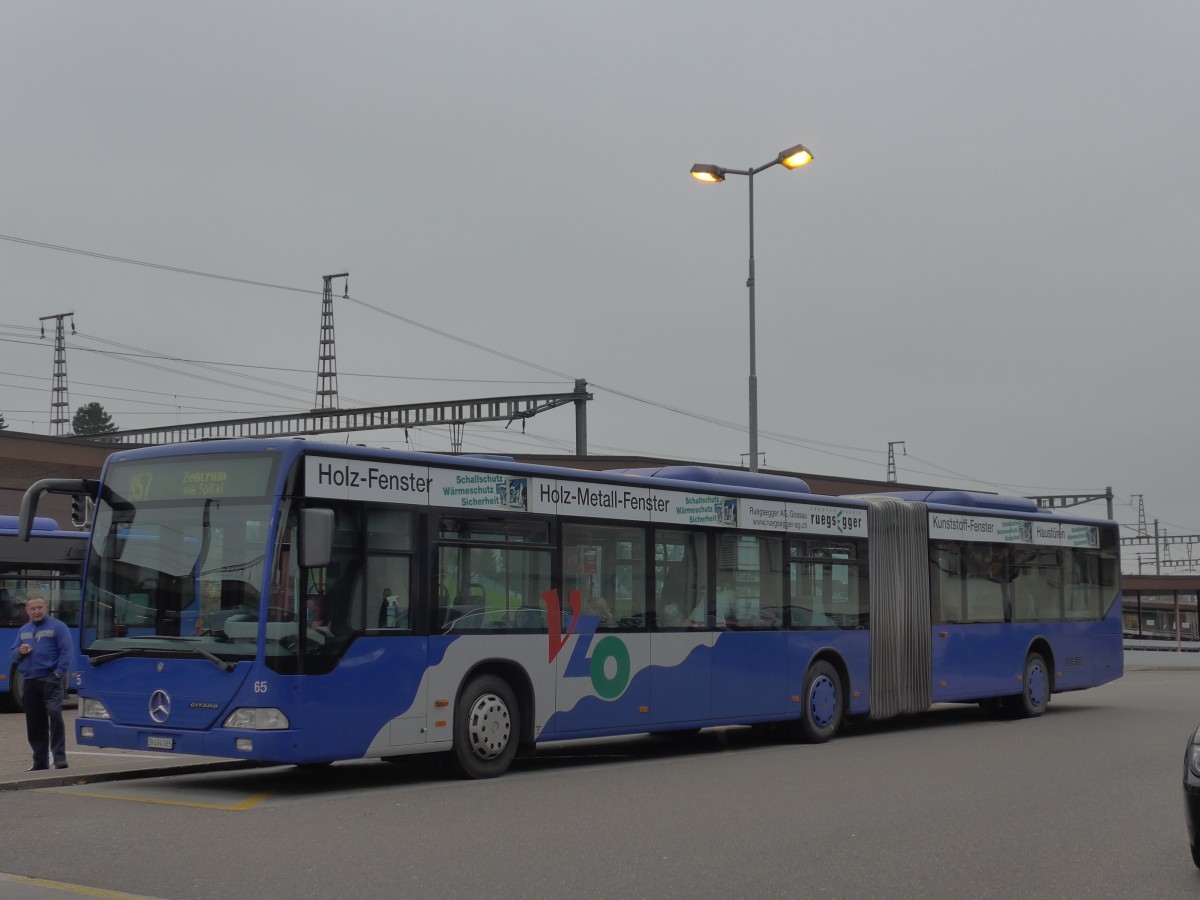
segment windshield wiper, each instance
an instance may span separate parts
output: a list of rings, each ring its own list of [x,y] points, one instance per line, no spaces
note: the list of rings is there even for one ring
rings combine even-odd
[[[194,645],[195,638],[176,636],[153,636],[152,639],[163,640],[172,643],[183,643],[189,645],[188,650],[212,662],[226,672],[231,672],[236,668],[236,664],[222,659],[214,654],[200,647]]]
[[[124,657],[136,654],[140,654],[147,648],[128,648],[95,657],[90,658],[90,663],[94,668]]]
[[[149,650],[154,649],[149,647],[133,647],[120,650],[92,658],[90,663],[94,666],[99,666],[132,655],[146,655]],[[230,661],[224,660],[212,653],[200,647],[192,645],[188,647],[188,651],[210,661],[226,672],[231,672],[236,668],[236,664]],[[144,639],[165,641],[171,643],[185,643],[190,644],[196,639],[192,638],[154,635],[156,636],[145,636]]]

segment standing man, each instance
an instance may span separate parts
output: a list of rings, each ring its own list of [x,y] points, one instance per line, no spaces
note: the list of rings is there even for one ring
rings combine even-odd
[[[72,646],[71,634],[65,624],[49,616],[46,600],[36,593],[27,600],[26,609],[29,620],[20,627],[12,648],[12,661],[17,662],[24,680],[23,697],[28,741],[33,752],[31,771],[48,769],[51,756],[55,768],[67,769],[64,727],[62,713],[64,675],[68,672]]]

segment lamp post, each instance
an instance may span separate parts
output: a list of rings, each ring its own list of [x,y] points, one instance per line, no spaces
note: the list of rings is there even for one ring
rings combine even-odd
[[[749,298],[749,348],[750,352],[749,395],[749,413],[750,471],[758,472],[758,418],[756,358],[755,304],[754,210],[753,178],[756,174],[777,164],[789,169],[799,168],[811,162],[813,157],[810,151],[802,145],[796,145],[779,153],[776,158],[765,164],[745,170],[740,170],[705,164],[697,164],[692,167],[691,174],[697,180],[708,183],[718,183],[725,180],[725,176],[730,174],[747,176],[749,185],[749,269],[747,283]]]

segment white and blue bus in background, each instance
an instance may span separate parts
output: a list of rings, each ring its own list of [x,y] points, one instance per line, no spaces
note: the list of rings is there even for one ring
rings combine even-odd
[[[18,540],[18,516],[0,516],[0,650],[4,655],[0,670],[0,707],[8,711],[22,712],[22,679],[15,663],[10,662],[9,652],[20,626],[26,622],[25,603],[30,596],[41,595],[46,601],[51,615],[65,623],[78,642],[80,606],[80,583],[88,536],[85,532],[60,530],[58,523],[51,518],[37,518],[31,522],[31,540]]]
[[[1088,688],[1121,677],[1123,664],[1117,525],[1039,510],[1031,500],[955,491],[868,497],[816,497],[799,478],[688,466],[604,472],[526,465],[504,459],[397,452],[285,439],[182,444],[117,452],[96,481],[51,479],[28,489],[21,520],[31,522],[42,492],[87,493],[96,503],[84,584],[77,741],[89,745],[304,764],[443,751],[471,778],[502,774],[519,748],[547,741],[646,732],[689,732],[711,726],[766,723],[799,740],[824,741],[835,735],[847,717],[881,718],[922,711],[942,702],[974,702],[1017,716],[1041,715],[1053,693]]]

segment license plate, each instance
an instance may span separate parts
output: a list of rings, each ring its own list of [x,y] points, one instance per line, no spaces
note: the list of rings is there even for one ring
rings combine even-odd
[[[173,737],[147,736],[147,747],[150,749],[159,749],[168,750],[173,749]]]

